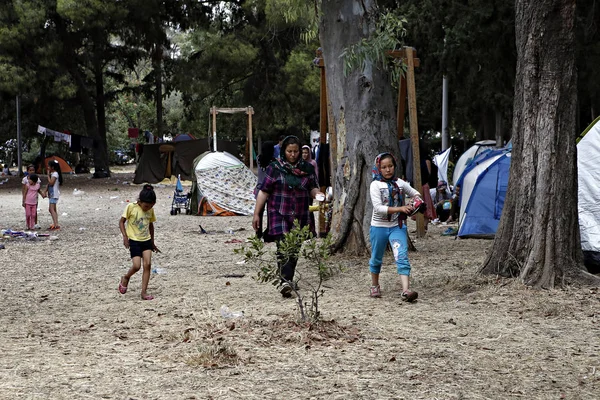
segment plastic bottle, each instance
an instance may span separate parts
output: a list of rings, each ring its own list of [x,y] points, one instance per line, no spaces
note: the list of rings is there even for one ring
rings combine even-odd
[[[163,268],[157,267],[153,267],[151,271],[152,274],[166,274],[167,272],[167,270]]]
[[[222,304],[220,311],[221,316],[226,319],[239,318],[240,318],[244,316],[244,312],[243,311],[235,312],[231,312],[227,306],[223,305]]]

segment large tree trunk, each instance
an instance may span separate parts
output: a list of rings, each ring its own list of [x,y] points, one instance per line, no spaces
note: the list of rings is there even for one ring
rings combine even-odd
[[[85,77],[81,70],[77,61],[77,53],[72,43],[70,35],[63,20],[57,16],[56,21],[57,32],[63,41],[63,47],[62,56],[65,67],[71,76],[77,88],[77,95],[82,109],[88,137],[94,139],[93,153],[95,172],[94,177],[109,177],[106,131],[105,128],[102,136],[99,130],[95,104],[94,103],[94,98],[90,95]],[[102,98],[104,97],[102,88]],[[104,102],[101,106],[104,107]]]
[[[575,0],[516,0],[516,34],[518,57],[514,107],[512,161],[508,191],[500,224],[493,247],[482,268],[484,273],[519,277],[524,283],[535,287],[550,288],[578,278],[589,279],[595,278],[583,271],[577,211],[577,184],[575,132],[576,78],[574,51],[574,24]]]
[[[161,139],[163,139],[164,132],[163,125],[163,105],[162,101],[163,97],[162,88],[162,65],[163,49],[161,44],[157,44],[155,49],[153,63],[154,68],[155,88],[156,119],[156,135]]]
[[[106,119],[106,99],[104,90],[103,71],[101,60],[95,60],[94,69],[96,89],[96,113],[98,125],[98,135],[99,139],[97,149],[94,153],[94,161],[96,173],[101,169],[106,171],[106,175],[110,176],[108,157]],[[95,177],[101,177],[97,173]]]
[[[373,32],[378,11],[375,0],[352,1],[348,0],[324,0],[321,7],[322,12],[320,24],[320,41],[323,49],[329,101],[331,106],[332,125],[336,132],[330,132],[333,141],[331,158],[333,166],[335,199],[332,223],[332,230],[336,237],[335,248],[350,250],[360,254],[367,250],[368,239],[372,206],[368,194],[369,186],[372,180],[371,169],[375,156],[382,151],[388,151],[398,156],[398,145],[396,137],[396,120],[395,101],[388,74],[373,63],[367,63],[365,70],[355,69],[348,76],[344,76],[343,67],[344,59],[339,57],[345,49],[367,37]]]

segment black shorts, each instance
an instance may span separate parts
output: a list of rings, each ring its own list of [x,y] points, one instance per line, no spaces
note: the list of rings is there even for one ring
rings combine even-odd
[[[142,257],[143,252],[147,250],[148,250],[152,251],[153,249],[152,241],[151,240],[143,241],[137,241],[129,239],[129,247],[131,258],[138,257]]]

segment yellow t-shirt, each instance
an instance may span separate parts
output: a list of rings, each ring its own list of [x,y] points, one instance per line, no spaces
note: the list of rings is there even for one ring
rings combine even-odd
[[[126,227],[126,232],[129,239],[137,241],[146,241],[151,239],[149,227],[151,223],[155,222],[156,219],[153,208],[146,212],[145,213],[137,203],[131,203],[126,206],[122,216],[127,220]]]

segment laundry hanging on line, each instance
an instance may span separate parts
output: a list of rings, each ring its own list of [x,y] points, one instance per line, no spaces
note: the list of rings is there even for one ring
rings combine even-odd
[[[82,153],[87,154],[87,149],[94,149],[94,139],[90,138],[90,137],[74,134],[59,132],[40,126],[38,126],[38,133],[43,134],[47,136],[53,137],[55,142],[63,142],[69,144],[69,150],[73,152]]]
[[[61,142],[68,143],[70,147],[71,145],[71,135],[69,134],[64,133],[55,131],[38,125],[38,129],[37,132],[46,136],[51,136],[53,137],[55,142]]]

